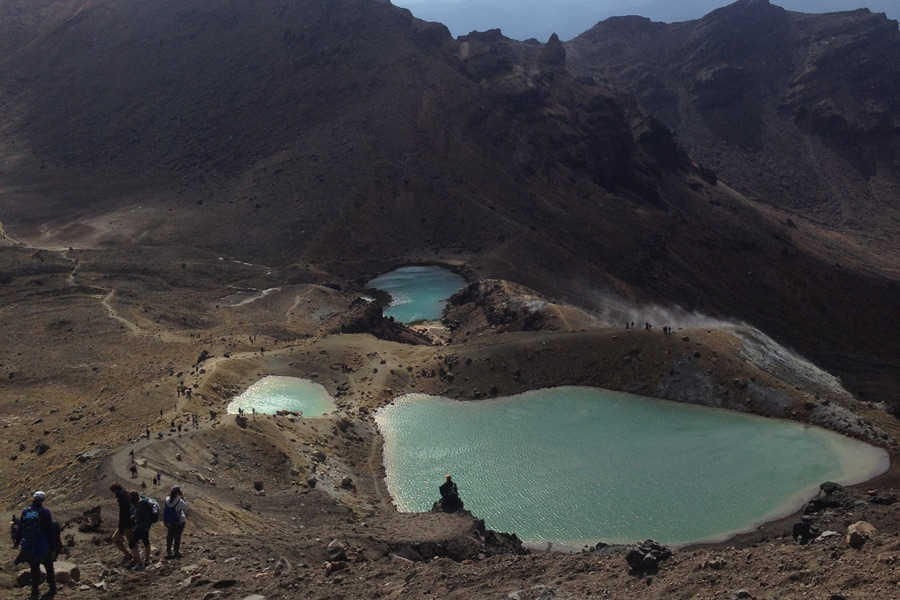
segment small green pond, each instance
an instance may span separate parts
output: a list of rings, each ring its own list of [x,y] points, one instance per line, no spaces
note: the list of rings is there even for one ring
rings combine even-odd
[[[421,321],[431,321],[440,319],[447,299],[464,286],[466,281],[460,276],[447,269],[437,266],[408,266],[402,267],[374,278],[367,283],[367,287],[387,292],[391,298],[390,305],[384,308],[384,314],[404,323],[411,323]]]
[[[246,391],[233,399],[226,409],[228,414],[238,414],[240,408],[246,413],[251,413],[253,409],[262,414],[274,414],[281,410],[301,412],[304,417],[322,416],[336,410],[335,401],[322,385],[311,380],[284,376],[267,376],[248,387]]]

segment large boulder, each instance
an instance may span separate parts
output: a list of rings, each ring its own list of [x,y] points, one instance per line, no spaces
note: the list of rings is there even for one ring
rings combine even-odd
[[[859,521],[849,526],[846,537],[846,541],[852,548],[859,549],[869,540],[875,537],[877,530],[874,526],[867,522],[863,521]]]
[[[654,573],[658,571],[659,563],[671,557],[672,553],[671,549],[667,548],[652,540],[648,539],[636,546],[630,548],[626,554],[625,558],[632,571],[637,574]]]

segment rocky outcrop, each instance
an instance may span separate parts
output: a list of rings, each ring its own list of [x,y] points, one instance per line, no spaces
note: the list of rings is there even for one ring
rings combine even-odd
[[[822,532],[819,528],[814,525],[814,518],[809,515],[804,515],[799,522],[795,523],[792,527],[792,536],[795,542],[800,545],[806,545],[820,536]]]
[[[629,548],[625,555],[625,559],[632,571],[637,574],[651,574],[657,572],[661,561],[671,558],[672,554],[671,549],[661,545],[653,540],[648,539],[635,546]]]
[[[896,22],[866,10],[818,15],[790,12],[765,0],[739,0],[698,20],[667,25],[635,17],[608,19],[568,43],[580,59],[569,62],[571,70],[612,81],[616,86],[633,94],[641,108],[675,130],[695,161],[711,165],[728,184],[753,197],[780,206],[827,211],[851,187],[870,202],[876,199],[878,187],[867,182],[881,170],[882,181],[897,181],[900,171],[893,160],[900,142],[900,62],[900,35]],[[823,164],[853,170],[856,178],[838,175],[841,185],[829,189],[828,180],[837,175]]]
[[[416,345],[428,345],[432,342],[425,336],[390,318],[385,317],[377,303],[366,300],[362,298],[358,298],[351,303],[346,313],[338,316],[330,329],[330,333],[368,333],[380,339]]]
[[[505,331],[534,331],[559,328],[553,318],[554,314],[549,303],[534,292],[516,284],[498,280],[486,280],[470,283],[451,297],[444,321],[452,331],[458,329],[476,330],[483,327]]]
[[[832,482],[826,482],[820,485],[820,489],[817,495],[808,502],[804,508],[804,514],[808,515],[829,508],[836,508],[848,505],[850,502],[849,496],[844,487],[839,484]]]

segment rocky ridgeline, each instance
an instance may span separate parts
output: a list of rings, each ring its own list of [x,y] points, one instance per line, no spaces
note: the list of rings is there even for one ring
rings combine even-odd
[[[380,339],[416,345],[431,345],[431,340],[392,318],[385,317],[378,304],[358,297],[349,306],[347,312],[335,318],[335,322],[330,326],[330,332],[350,334],[359,333],[368,333]]]

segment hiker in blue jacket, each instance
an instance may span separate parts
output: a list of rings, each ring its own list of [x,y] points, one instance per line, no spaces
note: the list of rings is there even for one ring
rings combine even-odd
[[[35,491],[32,497],[32,503],[22,511],[14,540],[14,549],[22,548],[14,563],[26,562],[30,565],[32,590],[31,599],[40,599],[39,588],[41,574],[40,569],[41,564],[45,567],[49,589],[48,594],[44,597],[53,597],[57,591],[53,563],[58,552],[57,544],[53,543],[54,537],[53,522],[51,512],[42,505],[47,495],[42,491]]]

